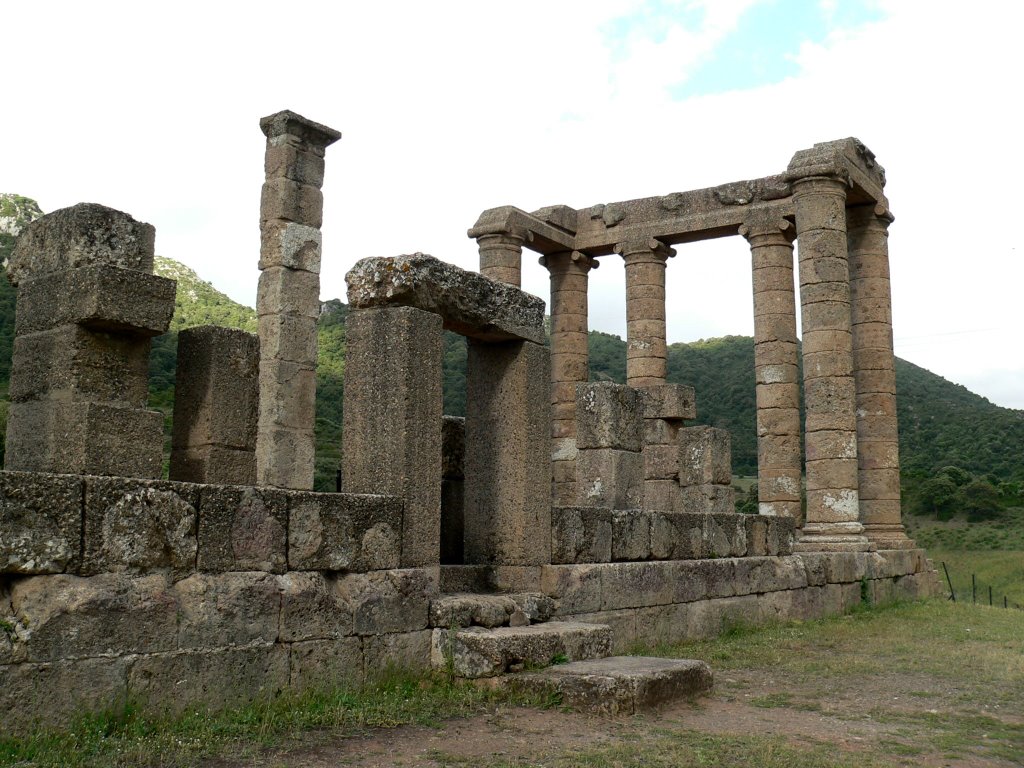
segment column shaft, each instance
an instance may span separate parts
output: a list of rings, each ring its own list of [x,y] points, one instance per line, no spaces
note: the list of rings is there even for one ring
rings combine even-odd
[[[521,286],[521,270],[522,248],[528,234],[508,231],[483,234],[477,237],[481,274],[496,281],[519,287]]]
[[[846,185],[840,178],[813,176],[794,180],[793,191],[799,247],[799,265],[803,342],[803,360],[807,502],[806,520],[798,546],[804,550],[862,550],[868,547],[859,518],[856,426],[845,205]]]
[[[666,260],[676,252],[654,238],[621,243],[616,246],[616,252],[623,256],[625,264],[627,329],[627,385],[634,387],[658,386],[666,383],[667,367],[665,292],[665,276]]]
[[[899,459],[888,247],[888,226],[892,219],[886,210],[869,205],[848,209],[848,231],[853,357],[856,389],[857,445],[860,498],[860,518],[868,538],[876,548],[883,549],[914,547],[901,522]]]
[[[801,517],[801,474],[798,361],[793,270],[793,242],[795,232],[790,222],[773,215],[749,219],[739,231],[748,240],[751,249],[755,342],[754,348],[756,388],[758,451],[758,500],[760,514],[787,516],[799,521]]]

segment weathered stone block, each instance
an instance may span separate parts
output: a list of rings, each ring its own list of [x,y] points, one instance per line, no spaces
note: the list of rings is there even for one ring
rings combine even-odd
[[[574,622],[605,625],[611,629],[612,633],[610,652],[614,654],[627,653],[634,650],[639,642],[643,642],[643,636],[639,634],[637,616],[638,611],[643,609],[624,609],[612,611],[601,611],[572,615],[570,619]]]
[[[552,563],[609,562],[612,557],[612,513],[609,508],[595,507],[555,507],[552,511],[551,543]]]
[[[92,265],[104,265],[135,270],[146,273],[152,272],[155,236],[154,226],[133,219],[130,215],[98,204],[82,203],[71,207],[54,211],[29,224],[21,233],[6,268],[7,274],[13,284],[18,285],[26,278]]]
[[[322,225],[323,195],[319,188],[310,184],[305,184],[281,177],[267,179],[262,187],[260,206],[260,220],[262,224],[277,220],[291,222],[319,229]]]
[[[268,144],[265,154],[265,173],[268,178],[286,178],[303,184],[307,184],[320,188],[323,183],[325,167],[325,159],[323,154],[288,143],[283,143],[275,146]]]
[[[381,306],[408,306],[444,317],[445,328],[471,338],[487,341],[527,340],[539,344],[544,344],[544,301],[523,291],[517,287],[494,281],[476,273],[467,271],[424,254],[418,253],[388,258],[369,258],[360,260],[346,276],[350,306],[359,309]]]
[[[712,559],[680,561],[668,564],[671,569],[674,589],[672,602],[679,603],[722,597],[730,597],[736,594],[735,587],[735,559]]]
[[[679,474],[678,463],[679,449],[671,445],[647,445],[643,447],[644,480],[676,480]],[[649,504],[645,498],[645,503]]]
[[[747,546],[746,556],[766,556],[768,553],[768,544],[767,540],[768,524],[764,515],[745,515],[744,522],[746,528]]]
[[[114,654],[149,653],[173,649],[175,645],[177,602],[166,578],[160,574],[137,578],[124,575],[107,574],[88,578],[65,575],[39,576],[16,581],[11,588],[11,604],[17,624],[29,632],[16,633],[15,652],[30,661],[44,662]]]
[[[708,544],[706,529],[707,525],[707,515],[681,512],[652,513],[652,554],[664,559],[696,559],[710,556],[710,548]],[[659,537],[664,541],[656,546],[654,545]]]
[[[85,480],[83,574],[118,572],[143,573],[157,569],[168,569],[175,580],[183,578],[196,570],[197,536],[197,511],[199,499],[199,486],[183,483],[90,477]]]
[[[715,484],[696,485],[684,486],[679,489],[677,511],[695,514],[727,514],[733,512],[735,508],[735,494],[731,486]]]
[[[266,222],[261,228],[261,246],[259,268],[261,270],[273,267],[285,267],[319,274],[321,265],[322,236],[318,228],[286,221]]]
[[[679,453],[679,481],[681,486],[690,486],[706,484],[721,484],[728,485],[731,481],[731,441],[727,430],[704,426],[681,428],[678,439]]]
[[[602,610],[608,610],[667,604],[673,602],[674,583],[673,570],[670,563],[662,562],[631,562],[611,564],[602,571]]]
[[[474,626],[497,627],[511,624],[513,615],[521,613],[520,619],[525,618],[529,624],[548,620],[554,612],[555,604],[554,599],[539,593],[513,594],[446,594],[430,602],[430,626],[444,628]]]
[[[793,518],[781,516],[767,517],[767,554],[772,556],[777,555],[788,555],[792,553],[796,534],[796,522]]]
[[[541,568],[541,589],[544,594],[554,599],[557,604],[557,614],[561,616],[593,612],[601,609],[601,579],[604,566],[596,565],[574,564],[570,565],[546,565]]]
[[[616,561],[639,561],[651,559],[651,514],[645,510],[635,509],[613,510],[611,521],[611,560]]]
[[[315,439],[312,429],[300,429],[270,426],[258,432],[256,455],[257,455],[257,483],[262,485],[285,488],[312,489],[314,480],[315,452]]]
[[[354,629],[357,634],[370,635],[421,630],[428,626],[428,612],[430,600],[437,595],[436,569],[403,569],[373,572],[366,574],[348,574],[338,581],[338,592],[342,599],[351,604],[354,612]]]
[[[628,451],[640,451],[642,447],[643,429],[643,402],[637,389],[608,382],[577,385],[576,403],[577,425],[577,448],[582,449],[614,449]]]
[[[808,586],[807,574],[802,559],[798,556],[769,558],[737,558],[734,562],[735,591],[737,595],[796,589],[800,589]]]
[[[243,571],[259,571],[283,573],[287,568],[286,541],[288,522],[288,497],[286,492],[267,488],[227,486],[205,486],[201,489],[198,534],[198,570],[208,572]]]
[[[178,607],[177,647],[181,649],[226,647],[247,645],[254,642],[272,643],[278,639],[281,598],[277,580],[269,574],[254,572],[240,573],[196,574],[175,584],[173,589]]]
[[[12,472],[0,472],[0,551],[0,573],[33,574],[75,572],[81,561],[82,519],[82,482],[80,478]]]
[[[367,680],[371,681],[375,678],[379,678],[394,670],[417,672],[425,672],[430,668],[432,631],[428,629],[423,631],[368,636],[363,639],[363,657]]]
[[[645,419],[653,419],[679,421],[696,418],[696,401],[694,388],[689,386],[674,384],[665,384],[658,386],[644,387],[639,390],[643,406],[643,415]]]
[[[256,467],[254,450],[229,448],[216,445],[203,445],[193,448],[184,448],[172,449],[169,474],[171,479],[177,481],[226,485],[254,485],[256,481]]]
[[[614,449],[602,448],[580,450],[577,459],[577,503],[583,506],[602,506],[614,509],[629,509],[642,507],[643,497],[643,459],[641,453]]]
[[[258,419],[269,428],[283,428],[312,435],[311,429],[315,420],[316,374],[313,362],[303,363],[265,357],[260,360],[258,379],[260,395]]]
[[[644,507],[649,510],[665,512],[674,510],[678,504],[679,487],[676,480],[644,480]]]
[[[317,640],[293,643],[288,647],[290,672],[289,687],[292,692],[313,691],[333,692],[339,689],[356,688],[364,682],[364,663],[361,639],[356,636],[334,640]],[[429,643],[423,652],[423,658],[429,658]]]
[[[280,638],[281,642],[294,642],[310,640],[339,639],[354,634],[353,606],[339,591],[339,577],[312,572],[290,572],[278,577],[281,599]]]
[[[717,512],[710,515],[706,518],[705,525],[707,536],[709,556],[720,556],[745,557],[747,550],[747,538],[745,517],[731,510],[727,512]]]
[[[273,315],[292,315],[309,318],[315,320],[319,313],[319,274],[285,267],[270,267],[261,272],[258,286],[257,303],[257,311],[260,316]],[[261,325],[261,341],[263,336]]]
[[[407,307],[382,307],[350,312],[347,321],[347,345],[344,423],[344,448],[342,456],[343,488],[352,493],[381,493],[401,497],[405,502],[402,535],[402,566],[418,566],[438,563],[440,550],[442,389],[441,385],[442,329],[440,316]]]
[[[19,285],[15,327],[16,336],[50,329],[75,323],[92,331],[148,337],[167,332],[174,309],[176,281],[135,270],[103,265],[91,265],[24,279]]]
[[[304,493],[288,493],[288,568],[294,570],[353,571],[357,572],[397,568],[401,558],[402,500],[392,497],[371,495]]]

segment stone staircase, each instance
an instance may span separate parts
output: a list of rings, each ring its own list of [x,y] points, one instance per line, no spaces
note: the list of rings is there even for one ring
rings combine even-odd
[[[551,621],[555,606],[552,598],[536,593],[497,594],[457,593],[442,595],[430,604],[430,618],[432,629],[431,666],[463,679],[493,678],[507,675],[506,683],[521,690],[559,695],[564,703],[577,707],[610,714],[629,714],[680,698],[691,696],[711,689],[712,672],[705,662],[642,657],[610,656],[613,632],[608,625],[566,621]]]

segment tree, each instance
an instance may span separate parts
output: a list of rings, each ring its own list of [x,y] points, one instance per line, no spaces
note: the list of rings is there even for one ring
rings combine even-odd
[[[970,520],[980,520],[989,519],[998,515],[1002,508],[999,492],[991,483],[982,479],[977,479],[968,483],[961,488],[958,495],[961,508],[966,512]]]
[[[916,505],[911,505],[918,514],[934,515],[939,519],[950,519],[956,510],[958,495],[958,487],[946,474],[940,474],[921,483],[917,492]]]

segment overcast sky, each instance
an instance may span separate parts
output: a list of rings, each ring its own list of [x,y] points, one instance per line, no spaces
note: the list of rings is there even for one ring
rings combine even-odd
[[[476,248],[465,234],[482,209],[509,204],[529,210],[556,203],[579,207],[709,186],[781,172],[795,151],[821,141],[856,135],[872,149],[888,172],[887,193],[896,217],[890,237],[896,353],[1007,407],[1024,408],[1024,268],[1018,246],[1024,157],[1021,147],[1022,2],[747,0],[387,2],[44,2],[7,3],[2,12],[6,95],[0,108],[0,190],[33,196],[46,212],[86,200],[107,204],[157,226],[157,253],[182,261],[237,300],[253,305],[258,277],[258,213],[264,143],[258,118],[286,107],[344,132],[327,156],[322,298],[345,297],[344,274],[359,258],[422,251],[471,269],[477,266]],[[749,250],[740,237],[681,247],[668,267],[669,342],[752,332]],[[591,328],[625,334],[622,260],[607,256],[592,277]],[[526,252],[523,287],[547,299],[547,272]]]

